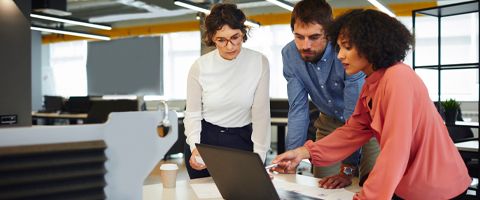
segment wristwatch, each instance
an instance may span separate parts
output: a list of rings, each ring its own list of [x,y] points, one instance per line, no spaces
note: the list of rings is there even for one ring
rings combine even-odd
[[[344,175],[352,177],[353,175],[354,177],[355,169],[355,168],[351,166],[347,165],[342,165],[341,168],[340,173],[344,174]]]

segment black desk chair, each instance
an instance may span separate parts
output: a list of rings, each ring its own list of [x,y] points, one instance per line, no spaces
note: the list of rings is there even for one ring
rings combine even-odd
[[[63,109],[65,101],[64,97],[58,96],[53,96],[45,95],[43,99],[44,101],[44,109],[39,112],[52,113],[59,112]]]
[[[63,111],[63,112],[70,113],[87,113],[90,111],[91,105],[90,97],[86,96],[71,96],[65,103],[65,105]]]
[[[107,121],[108,117],[108,115],[112,112],[138,111],[138,101],[136,100],[100,100],[96,101],[92,101],[91,107],[86,120],[85,119],[85,123],[89,124],[96,123],[103,123]]]

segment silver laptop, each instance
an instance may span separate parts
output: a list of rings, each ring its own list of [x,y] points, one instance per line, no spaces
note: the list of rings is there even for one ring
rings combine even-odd
[[[283,190],[275,188],[258,154],[252,152],[235,149],[202,144],[195,144],[198,150],[223,198],[229,200],[265,200],[292,199],[299,200],[306,199],[311,200],[320,198],[309,197],[296,192]]]

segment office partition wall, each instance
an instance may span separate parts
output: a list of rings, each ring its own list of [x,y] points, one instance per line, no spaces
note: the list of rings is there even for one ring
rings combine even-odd
[[[9,0],[2,0],[0,3],[0,77],[0,127],[21,126],[26,126],[31,125],[31,36],[29,15],[31,5],[31,1]]]

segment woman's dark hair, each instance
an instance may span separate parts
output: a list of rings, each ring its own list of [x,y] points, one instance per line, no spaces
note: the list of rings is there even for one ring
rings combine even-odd
[[[339,36],[348,40],[349,45],[356,48],[360,56],[365,57],[369,62],[373,64],[373,69],[375,70],[392,66],[397,62],[403,61],[408,51],[413,44],[413,38],[409,30],[398,20],[379,11],[368,9],[354,9],[336,18],[332,24],[328,28],[328,37],[338,50],[338,46],[336,43]]]
[[[332,14],[332,10],[329,4],[324,0],[304,0],[297,3],[294,8],[291,15],[291,20],[290,24],[291,26],[291,30],[294,31],[294,25],[297,20],[305,24],[316,23],[320,25],[325,28],[331,23],[333,19]]]
[[[205,18],[204,26],[205,32],[204,41],[207,46],[214,46],[213,38],[216,32],[221,29],[224,25],[228,25],[232,29],[240,29],[243,34],[243,43],[248,39],[247,35],[248,27],[243,23],[246,21],[246,17],[244,13],[234,4],[225,4],[219,3],[221,4],[215,4],[211,10],[210,14]]]

